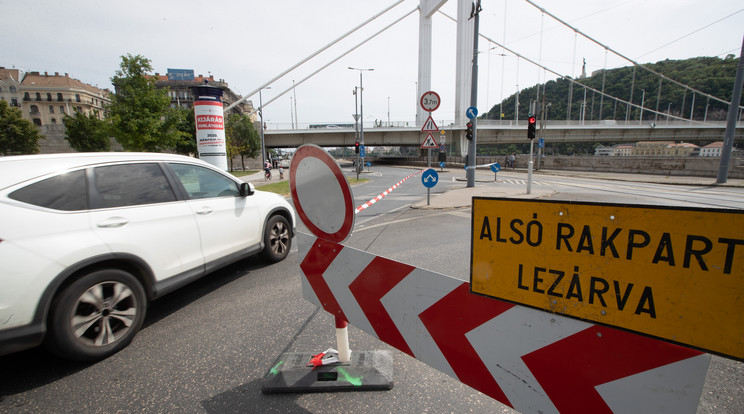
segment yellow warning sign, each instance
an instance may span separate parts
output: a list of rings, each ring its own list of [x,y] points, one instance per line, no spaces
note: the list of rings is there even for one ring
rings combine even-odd
[[[476,293],[544,310],[633,331],[744,361],[744,211],[570,202],[558,202],[474,197],[472,210],[471,289]]]

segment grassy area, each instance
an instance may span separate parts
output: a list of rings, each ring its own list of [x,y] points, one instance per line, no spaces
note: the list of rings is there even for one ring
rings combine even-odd
[[[286,197],[290,195],[289,182],[288,180],[284,180],[277,182],[254,182],[258,190],[265,191],[276,193]],[[364,179],[348,178],[347,179],[352,186],[363,183],[370,181],[368,179]]]
[[[234,171],[228,172],[231,174],[236,177],[241,177],[254,174],[260,171],[258,170],[249,170],[245,171]]]

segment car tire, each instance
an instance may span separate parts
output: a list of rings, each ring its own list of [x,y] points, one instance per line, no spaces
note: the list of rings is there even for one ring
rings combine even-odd
[[[92,272],[75,281],[63,290],[52,303],[48,323],[47,348],[54,353],[65,358],[82,361],[93,361],[105,358],[119,351],[129,345],[143,324],[147,307],[147,298],[141,283],[130,273],[117,269],[105,269]]]
[[[291,240],[292,236],[289,224],[286,218],[280,215],[275,215],[270,217],[265,227],[263,239],[264,243],[264,247],[260,254],[265,261],[273,263],[283,260],[288,254],[291,247]]]

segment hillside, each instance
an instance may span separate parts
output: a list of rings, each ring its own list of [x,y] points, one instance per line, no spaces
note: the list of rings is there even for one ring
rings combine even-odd
[[[640,106],[645,89],[644,108],[666,113],[668,109],[671,115],[689,119],[692,110],[694,120],[726,120],[728,106],[715,100],[710,100],[706,115],[707,98],[691,92],[668,81],[662,81],[660,98],[656,104],[659,93],[659,77],[644,69],[631,66],[603,71],[596,71],[589,77],[578,79],[579,83],[601,91],[604,76],[605,94],[630,101],[632,84],[632,102]],[[723,59],[716,57],[700,57],[683,60],[667,60],[643,65],[683,84],[725,100],[730,101],[738,60],[732,54]],[[626,120],[626,105],[606,96],[600,109],[601,95],[587,89],[585,120]],[[545,102],[551,104],[547,112],[548,120],[566,120],[567,116],[570,81],[563,79],[549,81],[540,87],[541,91],[545,91]],[[519,91],[519,119],[525,119],[528,115],[529,101],[536,99],[537,85]],[[579,120],[585,89],[581,85],[573,84],[570,120]],[[514,119],[514,94],[501,103],[504,121]],[[499,104],[495,104],[482,118],[489,119],[498,119]],[[657,117],[653,112],[645,111],[642,119],[652,121]],[[640,110],[634,108],[630,113],[629,120],[638,120]]]

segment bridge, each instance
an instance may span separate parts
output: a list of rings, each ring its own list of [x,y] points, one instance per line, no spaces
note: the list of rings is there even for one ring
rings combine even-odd
[[[681,121],[664,122],[639,125],[637,121],[627,124],[622,121],[586,121],[582,123],[575,121],[548,121],[543,129],[538,130],[538,137],[542,136],[547,144],[561,142],[593,142],[632,143],[640,141],[672,141],[697,142],[706,143],[723,140],[726,127],[725,122],[692,123]],[[326,147],[353,147],[358,138],[354,128],[342,127],[294,129],[268,129],[264,130],[266,148],[295,148],[308,143]],[[478,144],[520,144],[529,143],[526,132],[528,122],[478,120]],[[420,146],[422,141],[421,127],[411,126],[371,126],[364,129],[364,143],[368,146]],[[444,137],[448,147],[454,142],[455,150],[461,150],[458,146],[464,137],[465,125],[457,125],[453,122],[438,127],[445,132]],[[736,128],[735,141],[744,141],[744,124]],[[441,142],[441,134],[434,134],[437,142]]]
[[[544,138],[547,145],[553,142],[594,142],[611,143],[647,141],[681,141],[705,144],[724,140],[726,123],[708,121],[708,107],[712,104],[730,108],[730,102],[682,83],[637,62],[607,45],[599,42],[530,0],[524,0],[544,18],[556,22],[573,35],[574,47],[572,62],[576,62],[577,39],[581,37],[592,46],[602,48],[605,54],[605,70],[597,71],[602,78],[601,87],[594,88],[581,81],[586,78],[583,67],[581,76],[564,73],[543,63],[542,46],[539,57],[529,57],[481,33],[477,24],[479,8],[473,0],[457,0],[457,17],[453,18],[439,10],[448,0],[419,0],[418,5],[391,24],[342,54],[311,74],[267,101],[261,100],[260,91],[382,15],[396,8],[404,0],[397,0],[393,4],[241,98],[227,109],[254,95],[259,94],[259,115],[264,107],[384,31],[416,12],[419,19],[417,97],[432,89],[432,16],[441,14],[457,24],[454,112],[454,120],[437,122],[451,154],[466,155],[469,143],[465,138],[466,109],[477,101],[478,83],[478,54],[485,51],[478,48],[478,39],[487,40],[490,50],[498,48],[501,56],[515,56],[518,70],[520,61],[538,70],[538,78],[553,77],[570,85],[566,98],[568,115],[565,121],[538,121],[538,138]],[[393,126],[370,125],[364,121],[362,71],[373,70],[349,68],[359,71],[360,79],[358,91],[359,111],[353,115],[359,123],[352,128],[345,125],[324,128],[288,129],[270,126],[263,131],[265,146],[271,148],[293,148],[308,143],[329,147],[353,146],[357,141],[369,146],[420,146],[425,136],[420,129],[429,115],[423,108],[417,108],[416,118]],[[517,119],[526,114],[525,101],[530,100],[529,114],[547,113],[544,88],[539,81],[536,85],[537,95],[523,96],[518,84],[514,102],[516,116],[514,121],[476,119],[476,144],[521,144],[529,142],[526,135],[526,120]],[[604,85],[608,54],[633,67],[629,97],[613,96]],[[736,105],[728,110],[739,118],[731,141],[744,141],[744,124],[741,120],[744,107]],[[602,107],[624,108],[625,120],[618,120],[613,109],[612,120],[607,119],[609,111],[603,116]],[[672,112],[668,97],[675,93],[683,95],[681,107]],[[639,73],[652,74],[654,89],[636,79],[636,69]],[[443,136],[435,132],[435,138],[439,144]],[[595,119],[595,97],[599,108]],[[540,30],[540,46],[544,36]],[[706,112],[702,116],[701,104]],[[266,125],[262,116],[260,124]],[[482,108],[483,113],[491,108]],[[545,109],[541,110],[539,101]]]

